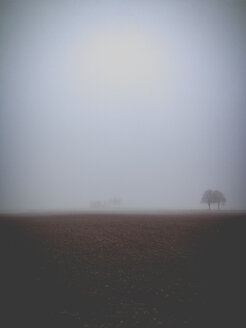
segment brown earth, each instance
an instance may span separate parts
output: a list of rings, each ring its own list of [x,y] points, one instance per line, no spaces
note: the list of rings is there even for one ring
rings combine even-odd
[[[245,269],[244,269],[246,242],[245,235],[246,213],[204,212],[206,213],[160,214],[105,214],[4,216],[0,216],[0,254],[1,266],[0,275],[1,327],[46,327],[72,328],[147,327],[197,327],[245,327],[244,309],[245,295]]]

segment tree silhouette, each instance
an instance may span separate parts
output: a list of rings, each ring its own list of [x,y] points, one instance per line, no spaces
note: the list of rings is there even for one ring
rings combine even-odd
[[[217,203],[218,209],[220,209],[220,205],[226,203],[226,199],[224,195],[221,191],[217,190],[213,191],[214,190],[206,190],[203,195],[201,201],[201,203],[205,203],[208,204],[210,210],[211,208],[211,204],[216,203]]]
[[[213,191],[214,204],[215,203],[217,203],[218,209],[220,209],[220,204],[224,204],[226,203],[226,199],[222,192],[218,190],[217,190]]]
[[[211,207],[211,205],[214,201],[213,200],[213,191],[211,190],[206,190],[203,195],[201,201],[201,203],[205,203],[208,204],[210,210]]]

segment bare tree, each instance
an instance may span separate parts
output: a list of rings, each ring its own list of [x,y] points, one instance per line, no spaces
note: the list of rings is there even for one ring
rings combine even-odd
[[[203,195],[201,201],[201,203],[204,203],[208,204],[210,210],[211,208],[211,204],[214,203],[213,192],[212,190],[206,190]]]
[[[219,210],[220,208],[220,204],[224,204],[226,203],[226,199],[224,195],[221,191],[217,190],[213,191],[213,201],[215,204],[216,202]]]
[[[224,195],[221,191],[217,190],[213,191],[214,190],[206,190],[203,195],[201,201],[201,203],[205,203],[208,204],[210,210],[211,208],[211,204],[216,203],[217,203],[218,209],[220,209],[220,205],[226,203],[226,199]]]

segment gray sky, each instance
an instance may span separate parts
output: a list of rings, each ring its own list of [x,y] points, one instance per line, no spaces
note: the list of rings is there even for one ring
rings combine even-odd
[[[0,211],[61,210],[77,210],[88,207],[92,200],[106,200],[119,196],[127,207],[167,209],[188,209],[205,207],[200,202],[203,191],[210,188],[222,190],[228,200],[227,209],[246,209],[245,141],[246,67],[245,63],[246,47],[246,1],[128,1],[2,0],[0,14],[1,65],[0,154]]]

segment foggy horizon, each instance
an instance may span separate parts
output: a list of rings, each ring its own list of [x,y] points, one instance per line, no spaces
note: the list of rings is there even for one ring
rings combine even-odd
[[[93,208],[93,202],[100,201],[102,206],[106,201],[105,208],[126,209],[182,210],[207,209],[207,205],[200,203],[204,191],[210,189],[223,191],[227,201],[224,210],[246,210],[245,102],[246,68],[245,62],[246,48],[246,1],[170,1],[91,1],[5,0],[0,3],[1,76],[0,143],[0,212],[77,211]],[[110,206],[113,198],[121,200],[120,206]]]

